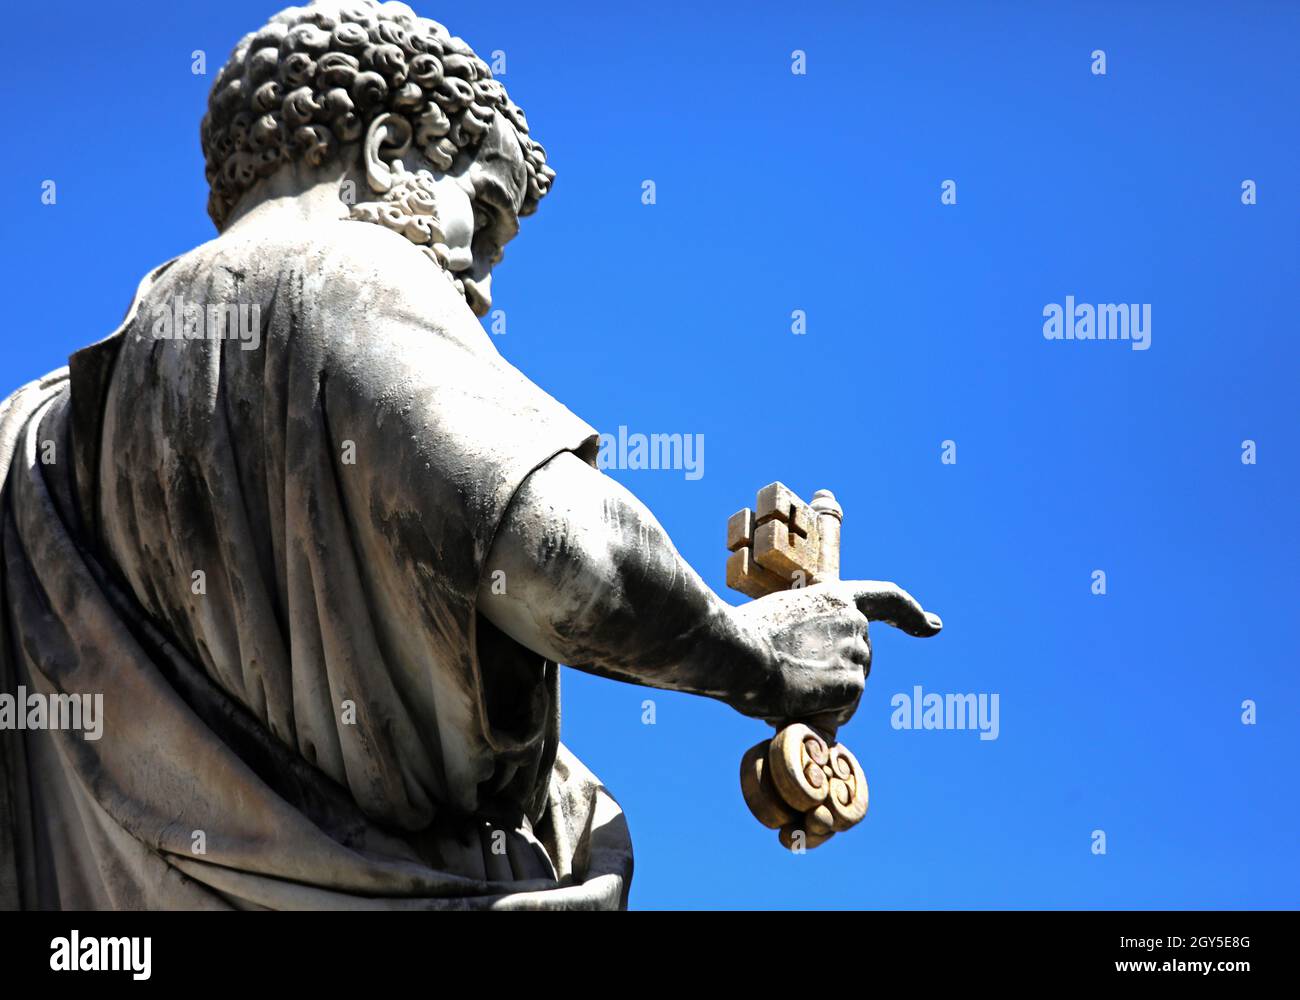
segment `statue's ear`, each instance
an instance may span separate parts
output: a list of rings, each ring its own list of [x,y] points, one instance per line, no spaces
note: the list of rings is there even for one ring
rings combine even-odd
[[[413,130],[409,120],[402,116],[391,113],[385,113],[373,119],[366,133],[363,145],[363,156],[367,182],[372,190],[382,195],[391,189],[396,175],[405,171],[399,159],[410,150]]]

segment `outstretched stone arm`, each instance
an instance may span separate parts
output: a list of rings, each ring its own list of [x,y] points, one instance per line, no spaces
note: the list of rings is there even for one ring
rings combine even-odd
[[[491,622],[521,644],[550,659],[609,678],[717,698],[743,713],[773,722],[824,715],[843,723],[856,708],[870,664],[867,621],[884,620],[918,636],[937,634],[942,623],[893,584],[858,581],[820,585],[772,595],[738,608],[723,602],[685,562],[651,512],[624,487],[569,453],[563,453],[530,475],[515,496],[494,541],[479,594],[479,609]]]

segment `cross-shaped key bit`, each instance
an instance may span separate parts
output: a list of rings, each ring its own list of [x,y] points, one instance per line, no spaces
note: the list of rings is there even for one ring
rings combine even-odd
[[[733,554],[727,559],[726,582],[730,588],[755,598],[778,591],[811,583],[819,573],[822,542],[816,511],[780,482],[773,482],[758,492],[755,509],[743,509],[729,518],[727,548]]]

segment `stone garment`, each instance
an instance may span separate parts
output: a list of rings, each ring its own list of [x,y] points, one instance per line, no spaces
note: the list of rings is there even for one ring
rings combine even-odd
[[[591,773],[559,743],[558,667],[514,643],[475,611],[494,534],[515,492],[531,472],[564,450],[594,460],[596,433],[504,361],[448,281],[403,237],[379,227],[341,221],[226,235],[162,266],[145,279],[120,330],[0,405],[0,692],[103,693],[103,738],[72,731],[0,730],[0,906],[34,908],[618,908],[626,905],[633,856],[623,812]],[[186,306],[257,305],[254,340],[162,338]]]

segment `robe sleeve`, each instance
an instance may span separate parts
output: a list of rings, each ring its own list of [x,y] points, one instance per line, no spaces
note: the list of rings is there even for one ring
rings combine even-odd
[[[383,229],[364,227],[363,238],[390,251],[367,259],[388,261],[382,276],[357,265],[355,253],[346,257],[346,272],[322,284],[320,321],[328,336],[320,406],[333,455],[340,456],[334,474],[370,593],[377,628],[392,641],[391,654],[399,662],[419,663],[418,676],[430,666],[427,650],[436,650],[435,696],[421,715],[438,719],[451,787],[487,781],[497,790],[515,786],[515,798],[527,789],[533,810],[541,806],[558,739],[558,667],[519,647],[475,614],[479,584],[494,572],[488,561],[495,535],[512,499],[530,473],[564,450],[595,464],[597,432],[504,360],[445,277],[399,238]],[[446,704],[455,704],[468,698],[475,738],[481,737],[496,765],[493,775],[460,758],[464,719],[442,727]],[[403,653],[402,642],[415,625],[423,648]],[[419,703],[424,686],[409,685],[403,697]],[[454,779],[456,765],[470,768],[462,779]]]

